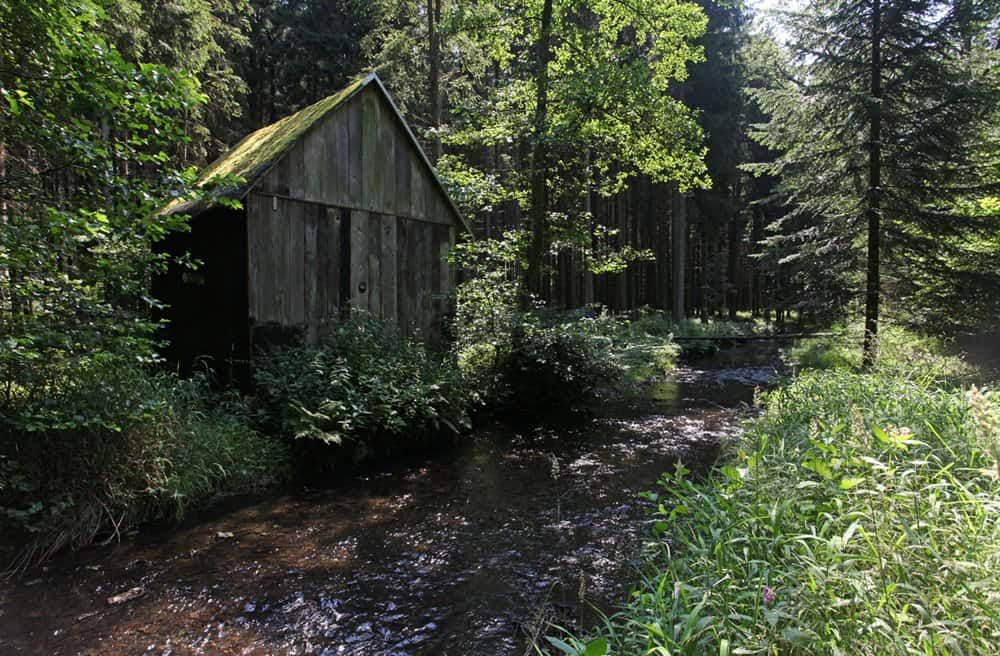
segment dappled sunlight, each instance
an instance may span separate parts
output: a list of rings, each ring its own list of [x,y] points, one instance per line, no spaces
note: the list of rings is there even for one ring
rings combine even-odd
[[[167,534],[142,536],[136,544],[91,551],[86,568],[67,562],[56,565],[43,577],[44,585],[17,586],[0,599],[0,625],[26,653],[67,654],[90,648],[125,654],[136,648],[213,653],[321,653],[423,653],[462,644],[492,653],[515,653],[519,625],[537,608],[551,604],[557,616],[573,623],[624,596],[640,563],[639,546],[646,531],[647,504],[638,494],[678,459],[699,469],[710,465],[721,443],[739,431],[740,411],[719,407],[726,399],[717,386],[723,371],[681,369],[670,384],[679,392],[674,400],[650,402],[660,410],[619,419],[617,410],[566,426],[547,426],[520,432],[474,436],[456,453],[400,462],[343,481],[333,488],[244,505]],[[139,586],[146,594],[121,607],[105,607],[104,597]],[[14,607],[35,605],[44,597],[46,613],[13,624]],[[57,626],[59,641],[42,636]],[[64,619],[89,614],[83,622],[69,623]]]

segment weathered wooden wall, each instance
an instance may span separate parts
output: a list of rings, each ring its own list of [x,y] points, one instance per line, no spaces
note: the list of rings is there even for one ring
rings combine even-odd
[[[445,258],[456,237],[458,218],[394,115],[394,111],[374,87],[369,87],[315,125],[255,187],[246,200],[249,290],[249,313],[252,324],[303,327],[308,337],[314,337],[326,322],[338,319],[346,308],[358,308],[395,322],[408,334],[427,336],[437,333],[440,316],[447,310],[446,294],[454,287],[454,275]]]
[[[369,86],[319,121],[270,171],[254,188],[257,192],[355,210],[360,210],[450,225],[458,221],[445,196],[437,186],[428,168],[395,116],[393,109],[374,86]]]

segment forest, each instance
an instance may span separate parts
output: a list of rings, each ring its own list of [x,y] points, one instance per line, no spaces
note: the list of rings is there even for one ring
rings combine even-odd
[[[0,0],[0,652],[19,654],[536,654],[577,656],[743,654],[997,654],[1000,638],[1000,0],[56,0]]]

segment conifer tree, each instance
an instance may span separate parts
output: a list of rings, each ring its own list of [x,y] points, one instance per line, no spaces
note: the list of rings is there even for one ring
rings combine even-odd
[[[881,297],[915,267],[946,278],[953,275],[950,250],[961,248],[985,222],[962,211],[963,200],[996,192],[995,180],[981,173],[995,162],[997,150],[984,138],[983,123],[999,99],[990,66],[971,66],[963,52],[997,16],[997,3],[991,0],[946,1],[934,0],[811,0],[803,11],[785,16],[797,62],[783,85],[758,92],[755,97],[771,119],[756,135],[762,145],[782,153],[775,162],[757,166],[757,173],[778,174],[793,209],[783,220],[784,233],[771,242],[793,252],[787,259],[801,258],[811,263],[801,269],[816,302],[824,302],[824,292],[865,290],[865,363],[870,366],[875,359]],[[858,272],[865,271],[863,284]]]

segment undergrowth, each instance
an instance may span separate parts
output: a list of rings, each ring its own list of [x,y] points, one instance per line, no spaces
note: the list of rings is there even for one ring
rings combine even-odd
[[[180,519],[191,508],[203,505],[220,494],[253,491],[285,479],[290,472],[286,448],[252,429],[247,404],[237,396],[220,396],[198,380],[185,381],[113,359],[91,361],[60,382],[32,395],[8,396],[0,415],[0,553],[4,557],[16,556],[15,568],[44,558],[65,546],[80,546],[101,538],[115,539],[147,521]]]
[[[948,353],[946,338],[918,333],[898,325],[889,324],[881,328],[878,340],[878,368],[880,372],[904,375],[917,371],[922,376],[930,375],[943,380],[952,380],[973,375],[973,368],[959,358]],[[863,340],[863,325],[854,324],[849,327],[834,326],[832,330],[837,335],[803,340],[795,344],[788,350],[787,357],[791,365],[798,369],[810,369],[827,370],[835,369],[858,370],[861,366],[861,344]]]
[[[626,607],[588,639],[567,635],[549,640],[555,650],[573,654],[828,654],[832,655],[995,654],[1000,640],[1000,474],[1000,396],[996,392],[947,390],[935,386],[932,375],[919,379],[886,372],[871,374],[834,371],[807,373],[767,396],[765,409],[749,426],[743,439],[709,480],[694,480],[683,466],[663,475],[658,492],[647,495],[656,506],[647,568]]]
[[[345,462],[356,463],[373,455],[449,442],[469,427],[469,394],[450,355],[432,353],[425,346],[403,336],[391,325],[359,312],[349,320],[331,328],[316,344],[303,344],[283,349],[260,361],[255,375],[257,400],[265,430],[292,441],[307,464],[332,465]]]

